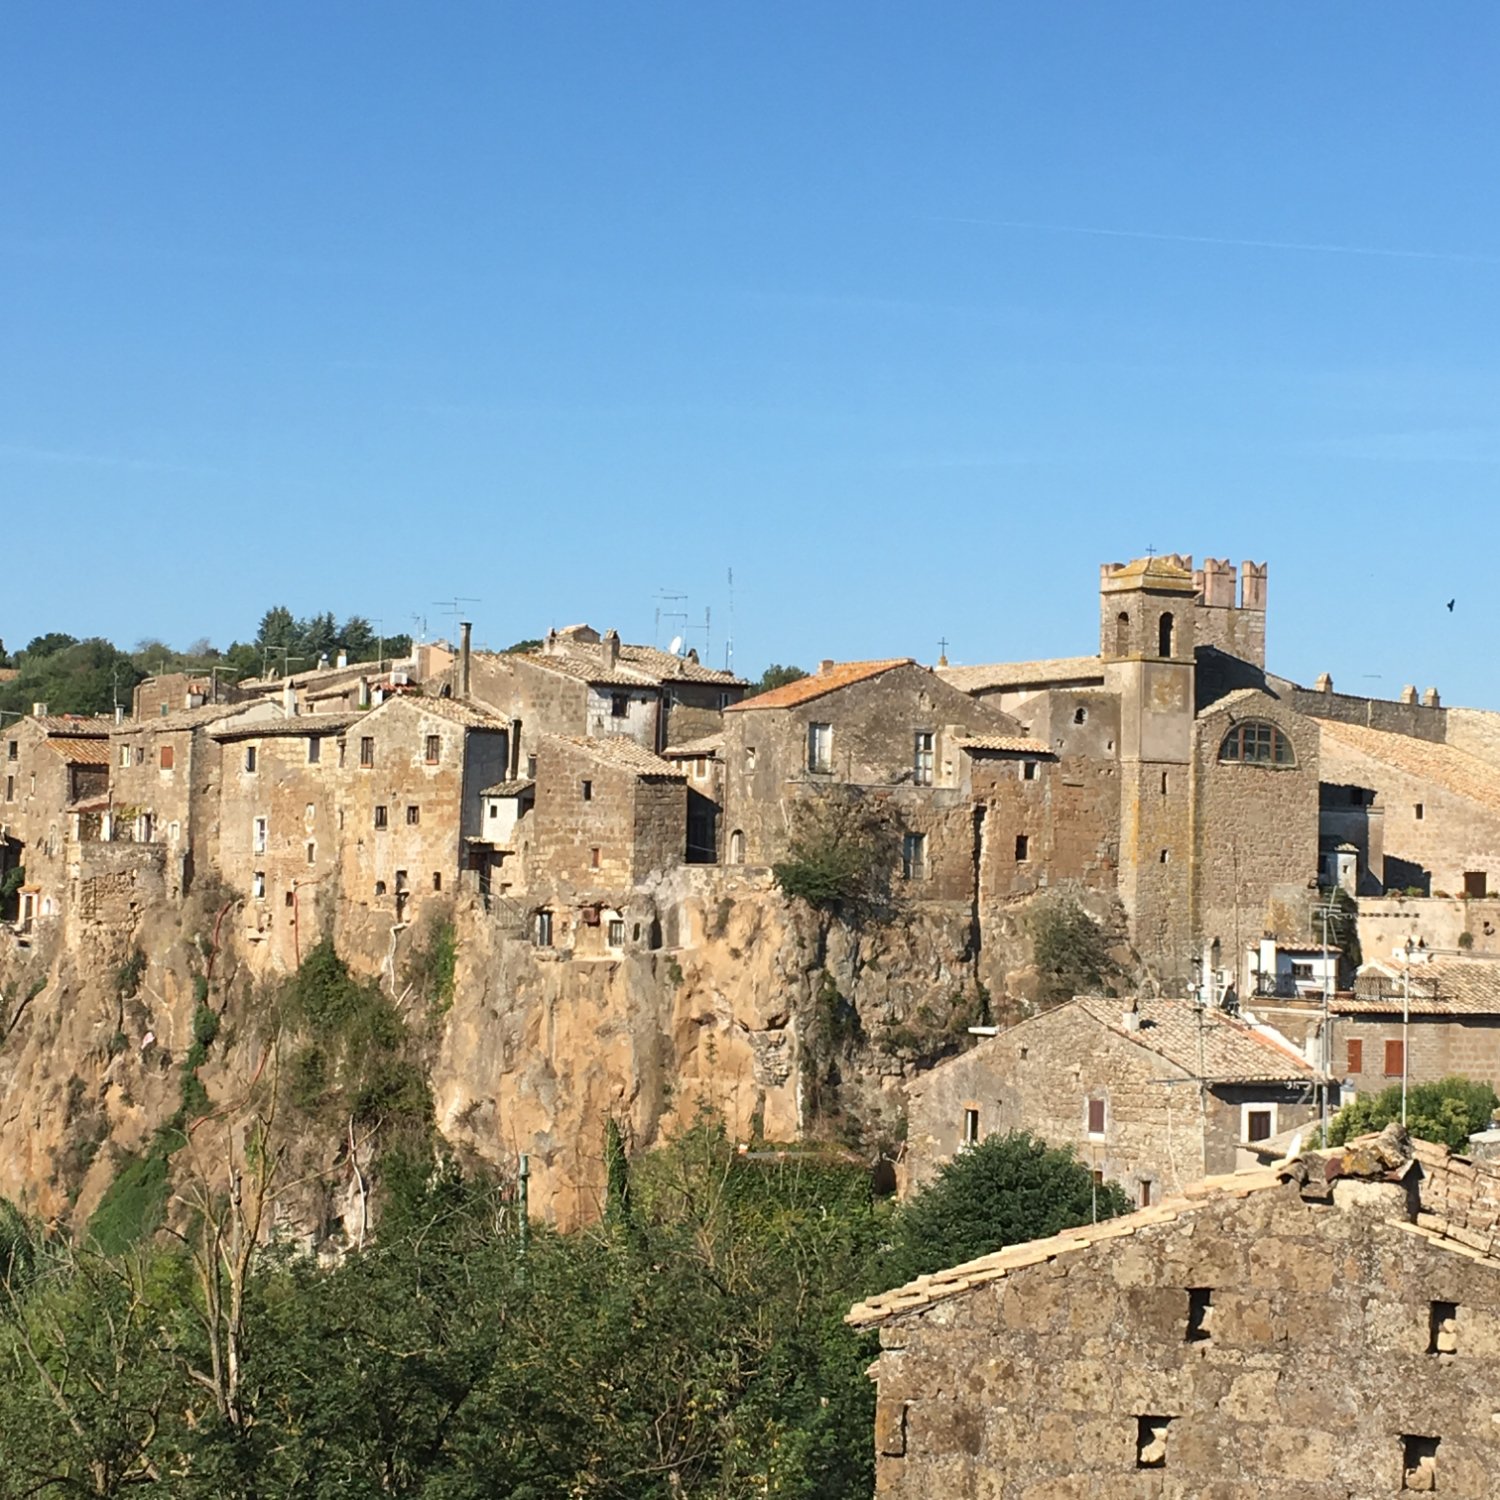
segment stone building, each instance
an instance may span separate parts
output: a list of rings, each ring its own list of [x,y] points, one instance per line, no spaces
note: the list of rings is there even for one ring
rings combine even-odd
[[[982,1495],[998,1500],[1104,1500],[1144,1496],[1254,1500],[1269,1494],[1336,1500],[1418,1491],[1489,1500],[1500,1468],[1500,1428],[1493,1419],[1500,1368],[1500,1253],[1493,1168],[1414,1148],[1397,1129],[1345,1150],[1206,1181],[1189,1193],[1122,1218],[1005,1249],[862,1302],[847,1317],[857,1328],[877,1328],[876,1494],[886,1500]]]
[[[748,684],[731,673],[702,666],[694,650],[680,656],[649,647],[622,643],[616,631],[599,632],[583,624],[550,631],[538,650],[500,653],[474,652],[466,664],[462,657],[448,685],[457,697],[467,696],[509,721],[521,755],[520,768],[527,774],[539,740],[545,735],[602,738],[623,735],[654,752],[719,731],[724,709],[744,696]]]
[[[1135,1001],[1082,997],[1021,1022],[933,1068],[910,1086],[906,1179],[915,1186],[929,1180],[960,1151],[989,1135],[1024,1130],[1058,1146],[1071,1146],[1101,1180],[1118,1182],[1143,1206],[1211,1174],[1234,1170],[1243,1144],[1272,1137],[1317,1118],[1313,1069],[1283,1038],[1182,999]]]

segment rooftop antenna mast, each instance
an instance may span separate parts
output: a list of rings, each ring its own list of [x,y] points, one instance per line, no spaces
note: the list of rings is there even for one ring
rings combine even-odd
[[[456,626],[461,620],[465,612],[465,606],[470,606],[482,603],[482,599],[465,596],[455,596],[441,601],[433,601],[433,607],[439,608],[444,615],[451,616]]]
[[[688,615],[684,606],[688,596],[684,593],[660,589],[655,597],[658,601],[655,613],[655,629],[653,645],[660,650],[661,627],[663,619],[681,622],[682,629],[673,632],[674,639],[680,639],[687,629]],[[670,604],[673,608],[663,608]]]
[[[732,673],[733,668],[735,619],[734,606],[734,585],[733,570],[731,566],[727,570],[728,592],[729,624],[728,636],[725,647],[725,671]]]

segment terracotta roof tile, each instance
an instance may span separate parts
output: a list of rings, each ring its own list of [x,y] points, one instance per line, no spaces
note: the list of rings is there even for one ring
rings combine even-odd
[[[724,738],[722,732],[674,745],[667,746],[662,753],[666,757],[710,757],[719,755],[722,751]]]
[[[958,741],[961,748],[974,752],[999,752],[1051,756],[1055,754],[1045,743],[1025,736],[1009,735],[976,735],[963,738]]]
[[[658,779],[680,781],[685,780],[685,772],[679,767],[663,759],[624,734],[600,738],[580,736],[558,736],[554,738],[603,760],[639,775]]]
[[[498,798],[519,797],[535,787],[535,780],[531,778],[518,778],[511,780],[503,781],[483,789],[480,794],[483,797],[493,797]]]
[[[1489,1015],[1500,1014],[1500,959],[1441,956],[1408,965],[1392,960],[1375,960],[1364,964],[1356,978],[1354,994],[1334,996],[1333,1009],[1342,1014],[1369,1013],[1392,1014],[1407,1004],[1413,1013]]]
[[[939,667],[935,669],[938,676],[959,690],[969,693],[1006,688],[1086,685],[1104,680],[1102,660],[1097,655],[1046,660]]]
[[[1328,781],[1361,781],[1358,763],[1350,764],[1338,753],[1343,750],[1380,761],[1402,773],[1427,780],[1495,812],[1500,812],[1500,780],[1493,766],[1478,757],[1456,747],[1332,720],[1320,720],[1323,778]]]
[[[868,661],[836,663],[827,671],[805,677],[729,706],[727,712],[767,709],[784,709],[798,706],[857,683],[872,679],[896,668],[916,665],[912,657]]]
[[[113,717],[105,715],[92,716],[72,715],[47,715],[30,718],[32,722],[42,728],[49,737],[105,737],[114,726]]]
[[[75,765],[108,766],[111,762],[110,748],[107,740],[92,738],[73,738],[49,737],[44,743],[45,747],[54,751],[67,763]]]

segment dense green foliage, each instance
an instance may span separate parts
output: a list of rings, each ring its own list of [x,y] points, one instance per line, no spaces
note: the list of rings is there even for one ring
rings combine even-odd
[[[96,714],[110,712],[117,703],[129,710],[134,686],[145,675],[132,659],[101,638],[75,642],[68,637],[46,637],[43,643],[56,639],[67,643],[41,650],[37,641],[18,658],[19,676],[0,687],[0,718],[30,712],[34,703],[45,703],[52,714]]]
[[[809,791],[792,805],[790,835],[785,858],[773,865],[773,878],[784,894],[820,910],[843,916],[855,916],[883,907],[890,902],[891,884],[900,856],[900,832],[886,804],[843,786]]]
[[[1120,978],[1118,966],[1110,954],[1109,940],[1099,923],[1071,896],[1060,894],[1041,899],[1030,914],[1029,924],[1033,945],[1033,961],[1040,976],[1042,1001],[1054,1005],[1080,994],[1113,993],[1112,985]]]
[[[1024,1132],[989,1137],[948,1162],[934,1181],[912,1197],[897,1220],[885,1279],[891,1285],[987,1254],[1001,1246],[1055,1234],[1076,1225],[1116,1217],[1131,1207],[1123,1191],[1115,1184],[1096,1185],[1091,1174],[1069,1148],[1052,1148]]]
[[[1488,1129],[1500,1104],[1500,1100],[1491,1086],[1453,1075],[1440,1081],[1408,1085],[1407,1127],[1411,1134],[1423,1139],[1442,1143],[1454,1150],[1464,1150],[1470,1135]],[[1401,1117],[1401,1089],[1399,1083],[1376,1094],[1362,1095],[1340,1109],[1329,1125],[1329,1144],[1341,1145],[1362,1135],[1377,1132]]]
[[[241,1381],[229,1416],[214,1402],[202,1283],[183,1244],[161,1240],[125,1255],[43,1253],[43,1239],[13,1212],[0,1213],[0,1258],[26,1270],[0,1292],[0,1496],[154,1494],[192,1500],[291,1495],[317,1500],[403,1495],[455,1500],[597,1497],[601,1500],[745,1500],[770,1494],[806,1500],[864,1500],[872,1491],[873,1388],[864,1374],[875,1344],[841,1322],[851,1302],[908,1274],[1087,1220],[1094,1210],[1089,1175],[1067,1155],[1014,1136],[971,1151],[902,1212],[872,1198],[863,1167],[795,1152],[745,1155],[707,1118],[671,1145],[627,1162],[622,1131],[606,1132],[610,1209],[599,1225],[562,1235],[534,1224],[523,1237],[510,1189],[432,1165],[392,1175],[377,1241],[329,1270],[294,1252],[262,1251],[245,1285]],[[314,1015],[349,1015],[334,966],[323,960],[303,996]],[[1100,1214],[1123,1206],[1115,1189],[1099,1191]]]
[[[757,695],[805,678],[809,675],[806,671],[794,665],[771,664],[764,671],[761,677],[751,688],[751,695]]]

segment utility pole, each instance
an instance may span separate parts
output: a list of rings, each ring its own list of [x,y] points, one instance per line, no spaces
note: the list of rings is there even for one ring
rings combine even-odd
[[[1403,968],[1402,1070],[1401,1081],[1401,1123],[1404,1128],[1407,1123],[1407,1107],[1409,1060],[1409,998],[1410,967],[1413,948],[1411,938],[1407,937],[1404,945],[1405,961]]]

